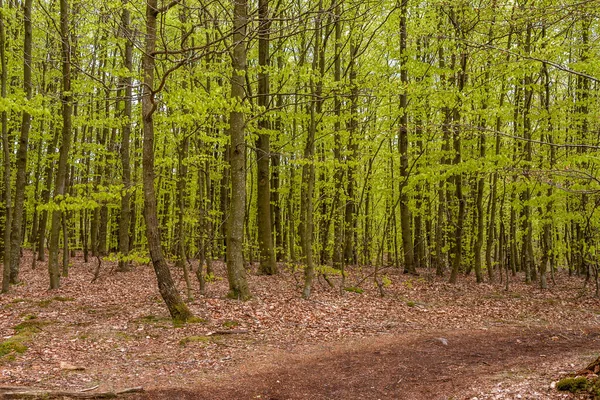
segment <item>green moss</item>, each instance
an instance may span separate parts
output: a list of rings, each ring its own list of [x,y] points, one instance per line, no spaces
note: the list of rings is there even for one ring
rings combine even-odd
[[[55,296],[51,298],[42,300],[38,302],[38,305],[43,308],[49,307],[51,303],[55,301],[62,302],[68,302],[76,300],[72,297]]]
[[[189,336],[184,338],[183,338],[179,341],[179,345],[184,346],[190,343],[196,343],[200,342],[201,343],[205,343],[209,342],[216,337],[212,336]]]
[[[132,336],[125,332],[116,332],[115,335],[118,338],[128,341],[134,339]]]
[[[164,318],[160,318],[154,315],[145,315],[147,316],[143,316],[136,319],[137,322],[148,323],[155,323],[164,320]]]
[[[52,299],[45,299],[40,301],[39,300],[38,305],[39,307],[46,308],[52,303]]]
[[[1,342],[0,343],[0,358],[4,361],[9,361],[14,360],[16,355],[24,353],[27,349],[26,341],[31,340],[36,333],[40,331],[42,326],[50,324],[51,322],[47,320],[40,320],[34,315],[27,315],[23,317],[24,321],[13,327],[16,333],[15,335]]]
[[[408,307],[415,307],[416,305],[417,304],[413,301],[407,301],[406,304]]]
[[[360,294],[364,293],[364,290],[358,287],[345,287],[344,289],[345,291],[355,293]]]
[[[32,320],[28,320],[24,321],[13,327],[17,333],[17,334],[30,335],[37,332],[41,331],[42,326],[48,325],[51,322],[34,319]]]
[[[10,338],[0,342],[0,357],[17,354],[22,354],[27,350],[27,346],[23,342],[24,338],[20,335],[17,335]],[[10,357],[13,359],[15,357]]]
[[[70,297],[56,296],[52,298],[54,301],[67,302],[74,301],[75,299],[76,298]]]
[[[227,320],[222,323],[222,326],[226,328],[230,328],[239,326],[241,324],[237,321],[231,320]]]
[[[575,377],[577,378],[567,377],[569,378],[564,378],[557,382],[556,389],[560,391],[567,391],[573,393],[587,389],[589,382],[585,377]]]
[[[185,303],[182,302],[173,306],[174,310],[173,317],[173,325],[176,327],[180,327],[184,325],[194,317]]]

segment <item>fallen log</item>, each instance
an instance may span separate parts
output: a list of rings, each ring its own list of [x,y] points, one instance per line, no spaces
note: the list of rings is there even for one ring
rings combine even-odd
[[[93,392],[95,393],[85,392],[76,392],[47,390],[16,390],[3,393],[3,399],[11,400],[16,399],[22,399],[26,400],[31,399],[65,399],[63,398],[72,399],[107,399],[116,398],[122,395],[133,393],[138,393],[143,392],[143,387],[133,387],[117,391]]]

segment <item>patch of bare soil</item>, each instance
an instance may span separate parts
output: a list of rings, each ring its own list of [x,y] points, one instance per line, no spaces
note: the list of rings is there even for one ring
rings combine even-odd
[[[512,277],[509,292],[500,284],[475,285],[469,277],[456,286],[439,279],[406,276],[397,271],[387,269],[384,299],[369,277],[371,269],[352,268],[346,284],[363,288],[362,294],[331,289],[324,279],[317,281],[311,301],[300,300],[301,269],[283,266],[281,275],[275,277],[249,276],[254,298],[244,303],[227,299],[224,265],[217,263],[216,281],[209,283],[207,293],[189,302],[191,310],[205,321],[173,327],[157,291],[152,267],[142,265],[127,273],[111,273],[112,263],[104,261],[99,281],[90,284],[96,263],[74,258],[73,267],[58,291],[47,291],[47,270],[43,262],[33,271],[29,252],[25,255],[22,270],[23,284],[0,298],[0,334],[5,341],[18,336],[23,323],[34,326],[22,340],[27,349],[0,358],[0,385],[79,391],[92,388],[88,393],[142,386],[147,390],[139,399],[187,398],[192,399],[297,399],[399,398],[403,399],[498,398],[562,398],[562,394],[548,390],[550,383],[563,373],[581,368],[597,357],[600,328],[600,302],[579,278],[557,275],[557,285],[543,292]],[[181,271],[173,270],[183,292]],[[340,277],[328,277],[336,285]]]
[[[596,351],[600,344],[600,331],[561,331],[530,329],[495,329],[490,330],[431,332],[419,335],[409,334],[374,338],[341,344],[315,346],[293,355],[280,355],[258,363],[242,366],[229,377],[189,389],[154,390],[134,398],[141,400],[160,399],[390,399],[457,399],[478,397],[482,399],[531,398],[548,399],[565,397],[549,388],[553,375],[561,372],[556,367],[569,367],[568,361],[577,359],[580,354]]]

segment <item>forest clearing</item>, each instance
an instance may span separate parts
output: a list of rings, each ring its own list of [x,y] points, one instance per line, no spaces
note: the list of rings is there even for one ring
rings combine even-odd
[[[302,271],[284,268],[278,276],[248,275],[255,297],[246,302],[228,299],[224,264],[216,264],[216,280],[208,284],[203,297],[194,290],[194,300],[187,303],[199,319],[189,324],[174,324],[161,301],[151,266],[140,265],[125,273],[115,273],[116,262],[107,262],[93,284],[95,263],[76,258],[70,275],[58,291],[48,291],[43,267],[34,270],[23,268],[25,283],[2,297],[0,334],[5,342],[31,326],[31,336],[23,340],[26,350],[3,357],[0,387],[9,386],[77,391],[95,387],[88,394],[142,386],[145,392],[134,399],[284,399],[288,398],[341,399],[358,398],[447,399],[454,398],[507,399],[522,398],[559,399],[566,396],[549,386],[555,381],[584,367],[597,357],[600,343],[600,302],[583,279],[559,273],[556,286],[544,291],[512,277],[508,292],[503,284],[475,285],[473,276],[453,286],[433,276],[414,277],[393,269],[385,271],[388,281],[383,298],[371,278],[359,285],[365,291],[339,291],[340,276],[329,277],[336,289],[319,277],[310,300],[301,299]],[[350,269],[347,281],[355,283],[372,274],[372,269]],[[173,269],[178,288],[186,287],[181,270]],[[31,261],[29,251],[23,260]]]

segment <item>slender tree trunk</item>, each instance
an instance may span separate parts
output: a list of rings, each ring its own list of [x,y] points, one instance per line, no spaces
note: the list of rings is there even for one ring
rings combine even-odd
[[[129,270],[129,260],[127,259],[130,249],[130,242],[131,198],[131,174],[130,151],[132,107],[132,78],[130,74],[133,72],[133,44],[130,31],[130,12],[126,6],[127,0],[123,0],[125,6],[123,9],[121,17],[120,36],[125,39],[124,65],[129,75],[122,78],[121,85],[123,109],[122,113],[123,121],[121,136],[121,146],[120,150],[122,169],[122,173],[123,193],[121,199],[121,206],[119,222],[119,256],[118,271],[123,272]]]
[[[297,259],[296,254],[296,234],[294,212],[295,206],[294,208],[295,180],[295,169],[293,166],[289,168],[290,174],[289,179],[290,185],[289,192],[286,199],[286,205],[288,216],[288,220],[289,260],[293,263],[295,263]]]
[[[525,233],[523,240],[523,265],[525,270],[526,278],[525,276],[526,283],[530,283],[532,279],[535,279],[535,266],[533,258],[533,231],[530,202],[531,196],[531,189],[529,183],[523,194],[524,213],[523,229]],[[531,168],[532,154],[530,112],[533,94],[533,89],[530,87],[533,81],[531,75],[527,74],[523,81],[524,104],[523,113],[523,135],[525,139],[524,150],[524,159],[525,163],[524,170],[525,178],[529,177],[529,169]],[[528,55],[531,50],[531,44],[532,26],[528,22],[525,46],[525,51]]]
[[[271,153],[271,164],[272,168],[271,175],[271,190],[272,194],[271,209],[273,230],[275,231],[275,244],[274,242],[276,261],[283,261],[285,258],[287,243],[282,213],[283,213],[281,196],[280,192],[281,184],[282,167],[281,162],[281,156],[279,152]],[[284,129],[282,115],[278,114],[276,118],[275,125],[275,135],[281,136]],[[277,93],[276,97],[277,101],[276,106],[278,110],[282,110],[284,105],[283,93]],[[278,69],[282,70],[284,68],[283,61],[283,55],[277,56]]]
[[[146,32],[145,51],[142,61],[143,80],[142,105],[143,141],[143,177],[144,213],[149,251],[157,278],[159,290],[173,320],[186,321],[191,318],[192,314],[181,298],[173,280],[170,271],[163,254],[157,212],[156,196],[154,184],[155,177],[154,162],[154,126],[153,115],[156,110],[156,105],[154,97],[154,78],[155,60],[153,54],[156,48],[158,7],[157,0],[147,0],[146,7]]]
[[[332,207],[334,227],[334,239],[332,259],[334,268],[341,269],[344,261],[343,253],[344,251],[344,215],[345,207],[342,207],[343,201],[343,171],[344,173],[343,163],[341,131],[342,103],[339,85],[341,81],[342,68],[341,65],[342,36],[341,15],[341,9],[340,0],[336,4],[334,12],[335,33],[334,78],[335,86],[337,89],[334,100],[334,112],[336,118],[334,124],[334,154],[336,161],[334,176],[334,180],[335,190]]]
[[[8,292],[10,285],[10,277],[11,273],[10,269],[11,261],[10,255],[11,241],[10,242],[11,234],[10,229],[6,229],[12,224],[10,220],[12,207],[11,182],[11,164],[10,155],[11,153],[8,127],[8,118],[7,111],[3,110],[1,114],[2,143],[3,151],[3,170],[4,210],[5,223],[3,229],[4,254],[3,265],[2,293]],[[0,95],[4,100],[7,96],[7,86],[8,76],[6,54],[6,33],[5,18],[3,14],[0,14],[0,66],[2,70],[0,78]],[[2,0],[0,0],[0,10],[4,7]]]
[[[178,152],[177,203],[178,212],[177,217],[177,229],[175,241],[177,246],[177,259],[176,266],[182,269],[184,274],[184,279],[186,283],[186,293],[188,301],[192,301],[192,290],[188,267],[186,246],[185,223],[184,219],[186,206],[186,182],[188,173],[187,163],[189,144],[189,138],[186,131],[182,130],[181,134],[185,136]]]
[[[271,153],[271,160],[272,169],[271,174],[271,185],[272,191],[271,214],[273,218],[272,223],[272,228],[275,233],[274,252],[275,250],[276,261],[283,261],[285,258],[287,244],[286,243],[282,214],[282,210],[280,190],[281,184],[281,172],[282,168],[281,163],[281,155]],[[278,109],[282,108],[283,103],[278,101]],[[282,128],[279,123],[279,132]],[[277,96],[280,98],[283,96]]]
[[[230,163],[230,144],[225,144],[223,151],[223,164],[219,195],[220,197],[220,205],[221,217],[224,222],[219,225],[219,230],[221,242],[219,249],[220,256],[226,261],[227,259],[227,254],[226,250],[227,246],[227,223],[230,213],[229,198],[230,194],[231,174],[229,169]]]
[[[45,261],[46,229],[47,231],[48,217],[49,213],[47,210],[43,210],[40,217],[40,221],[38,231],[38,242],[37,246],[38,252],[38,261]],[[51,189],[54,178],[54,166],[52,162],[46,164],[44,175],[45,175],[45,184],[41,194],[41,200],[42,204],[47,204],[50,200]],[[48,146],[46,158],[49,159],[53,156],[56,150],[61,132],[59,129],[54,129],[54,133],[52,141]]]
[[[304,270],[304,286],[302,296],[305,300],[310,298],[314,276],[313,244],[314,228],[313,198],[315,181],[315,168],[314,164],[315,146],[315,138],[318,127],[317,106],[322,93],[322,83],[320,79],[316,83],[311,77],[310,88],[314,98],[310,103],[310,119],[304,151],[304,156],[305,162],[302,169],[301,204],[301,225],[300,230],[301,234],[302,250],[305,265]],[[314,72],[320,71],[321,40],[321,36],[322,1],[319,1],[318,13],[315,22],[315,39],[314,43],[312,68]]]
[[[462,245],[464,223],[466,208],[466,202],[463,196],[462,183],[462,174],[459,170],[453,177],[453,180],[455,188],[456,200],[458,204],[458,215],[455,223],[453,251],[452,252],[452,267],[449,283],[456,283],[462,261],[463,253],[463,243]],[[453,118],[453,130],[452,128],[454,157],[453,164],[456,166],[462,163],[462,148],[460,130],[460,122],[461,116],[460,109],[461,103],[460,98],[457,98],[457,102],[454,106],[452,120]],[[462,93],[466,83],[467,55],[466,50],[461,47],[460,56],[460,69],[456,77],[455,81],[458,93]],[[456,23],[457,35],[464,39],[464,32],[460,29],[460,24]],[[456,15],[452,19],[456,22]],[[462,47],[464,45],[458,44]]]
[[[233,23],[233,40],[234,44],[232,56],[233,73],[232,71],[231,99],[235,102],[236,109],[230,112],[229,119],[230,148],[229,159],[231,186],[230,212],[227,221],[227,266],[229,285],[229,297],[245,301],[252,296],[247,283],[243,255],[243,241],[246,206],[246,168],[245,120],[244,113],[238,109],[245,101],[245,88],[246,54],[248,11],[248,5],[247,0],[233,0],[234,4]]]
[[[258,7],[259,26],[258,31],[258,61],[259,65],[258,82],[258,106],[263,114],[258,121],[259,132],[256,146],[257,168],[257,215],[259,258],[259,274],[272,275],[278,273],[273,245],[271,213],[270,162],[271,157],[270,148],[269,120],[267,116],[270,105],[269,73],[268,73],[270,53],[269,47],[270,33],[269,0],[259,0]]]
[[[492,179],[488,208],[489,208],[487,230],[488,233],[486,242],[485,257],[486,266],[488,273],[489,282],[494,282],[494,265],[492,261],[492,252],[497,236],[496,224],[497,204],[497,191],[499,173],[494,171]],[[495,155],[498,159],[501,153],[501,141],[500,130],[502,126],[502,118],[497,115],[495,123]],[[503,108],[506,96],[506,82],[503,80],[500,92],[500,97],[498,105],[499,110]],[[513,27],[511,24],[509,31],[507,42],[507,48],[510,49],[512,41]],[[505,260],[500,257],[495,261],[499,264],[500,270],[500,275],[502,272],[502,267]],[[490,28],[489,37],[491,42],[494,34],[492,28]],[[507,54],[506,59],[507,64],[510,60],[510,54]],[[500,219],[504,218],[501,214]],[[497,160],[495,164],[497,169]]]
[[[27,150],[29,139],[29,133],[31,125],[31,116],[27,110],[23,110],[19,142],[16,161],[16,177],[14,203],[11,220],[10,281],[13,284],[18,283],[19,267],[21,255],[21,251],[23,220],[23,209],[25,197],[27,158]],[[31,18],[32,0],[25,0],[23,4],[24,20],[24,60],[23,64],[24,78],[23,82],[25,95],[28,102],[32,97],[32,38],[32,23]]]
[[[210,166],[208,160],[198,170],[198,193],[197,208],[199,211],[199,238],[198,242],[199,254],[199,263],[196,272],[196,277],[199,283],[201,294],[204,294],[205,281],[203,272],[205,263],[207,266],[207,275],[211,272],[210,264],[211,260],[210,246],[212,234],[212,227],[208,215],[207,204],[210,204],[211,189]]]
[[[356,69],[356,62],[358,47],[351,33],[350,48],[349,73],[350,95],[350,119],[348,123],[348,136],[347,177],[347,188],[344,221],[344,263],[357,264],[356,244],[357,242],[357,221],[356,198],[355,189],[356,161],[358,157],[358,141],[356,137],[358,126],[357,108],[358,110],[358,87],[356,83],[357,72]]]
[[[484,223],[483,202],[483,198],[485,181],[485,177],[481,174],[477,180],[476,212],[477,220],[477,234],[474,249],[474,267],[477,283],[483,282],[483,279],[481,271],[482,267],[481,253],[484,237]],[[485,133],[482,128],[482,132],[479,138],[479,146],[480,150],[479,155],[481,160],[484,160],[486,155],[485,138]]]
[[[62,117],[63,123],[61,136],[62,140],[60,148],[59,157],[54,196],[54,202],[59,203],[66,192],[67,176],[67,164],[71,147],[72,129],[71,124],[72,104],[71,81],[71,64],[70,60],[71,54],[69,32],[69,7],[68,0],[60,0],[60,21],[61,39],[62,71]],[[48,266],[50,278],[50,289],[58,289],[60,285],[60,275],[58,259],[62,212],[56,209],[52,211],[49,259]]]
[[[401,179],[400,190],[400,220],[404,258],[404,273],[417,274],[414,262],[414,252],[412,232],[412,214],[408,205],[409,198],[406,187],[408,183],[409,175],[409,158],[408,119],[408,96],[407,89],[408,85],[407,48],[407,14],[408,0],[402,0],[401,5],[400,28],[400,54],[402,58],[401,63],[400,79],[402,83],[403,91],[400,97],[400,110],[401,108],[399,139],[400,163],[400,175]]]
[[[547,289],[547,267],[550,262],[551,274],[553,277],[553,265],[552,261],[553,257],[552,240],[552,225],[553,201],[549,200],[546,206],[542,231],[542,259],[540,265],[540,285],[541,289]],[[546,111],[546,120],[547,118],[546,132],[547,142],[553,144],[553,125],[550,110],[551,93],[550,92],[550,79],[547,65],[543,63],[542,70],[544,81],[544,91],[542,99],[543,106]],[[556,150],[554,146],[550,146],[550,155],[549,166],[551,170],[554,168],[556,154]],[[553,190],[550,185],[547,190],[547,195],[550,199],[553,194]],[[544,26],[542,36],[545,38],[546,30]]]

